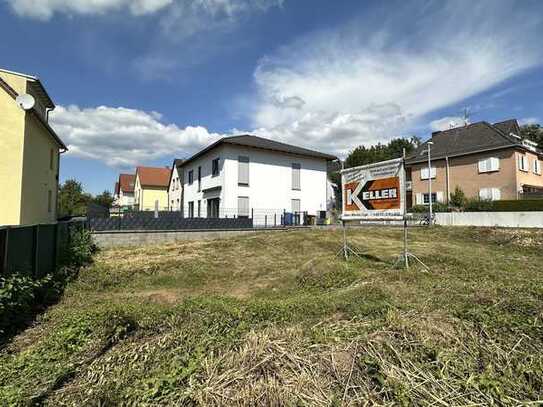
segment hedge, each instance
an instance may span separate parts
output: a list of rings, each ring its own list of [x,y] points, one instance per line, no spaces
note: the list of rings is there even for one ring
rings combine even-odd
[[[502,200],[494,201],[473,199],[467,201],[464,208],[451,208],[442,203],[435,203],[433,206],[433,212],[448,212],[454,210],[458,210],[466,212],[514,212],[537,211],[543,211],[543,199],[510,200]],[[416,205],[409,209],[409,211],[415,213],[423,213],[428,212],[428,205]]]

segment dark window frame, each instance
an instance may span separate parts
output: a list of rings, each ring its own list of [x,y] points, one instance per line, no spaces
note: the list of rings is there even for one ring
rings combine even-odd
[[[214,177],[219,176],[220,172],[220,157],[219,157],[212,160],[212,177]]]

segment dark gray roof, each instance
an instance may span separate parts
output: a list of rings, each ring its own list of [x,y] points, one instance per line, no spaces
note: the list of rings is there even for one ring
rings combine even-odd
[[[237,136],[225,137],[208,146],[183,162],[184,165],[190,162],[216,147],[222,144],[229,144],[236,145],[281,152],[298,155],[324,159],[330,161],[338,159],[335,156],[296,146],[291,145],[252,135],[241,135]]]
[[[427,144],[430,140],[434,143],[431,147],[432,159],[437,159],[447,157],[458,156],[511,147],[525,148],[519,139],[509,134],[512,132],[519,135],[519,128],[516,120],[510,120],[493,124],[484,121],[475,123],[462,127],[432,133],[431,139],[423,143],[411,154],[406,159],[406,164],[412,164],[427,161],[427,156],[423,153],[427,148]]]

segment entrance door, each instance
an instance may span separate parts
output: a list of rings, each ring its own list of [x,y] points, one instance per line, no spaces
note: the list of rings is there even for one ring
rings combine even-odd
[[[220,198],[215,198],[211,199],[207,199],[207,217],[210,218],[218,218],[219,214]]]

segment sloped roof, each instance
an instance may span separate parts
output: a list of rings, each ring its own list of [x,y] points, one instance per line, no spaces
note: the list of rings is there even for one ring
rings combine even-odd
[[[118,183],[119,185],[119,189],[123,191],[125,193],[130,193],[134,192],[135,180],[135,175],[133,174],[120,174]]]
[[[190,162],[216,147],[222,144],[227,144],[251,147],[256,148],[292,154],[317,158],[321,158],[330,161],[338,159],[335,156],[296,146],[252,135],[244,135],[225,137],[208,146],[183,162],[184,165]]]
[[[141,166],[136,168],[136,174],[139,179],[141,186],[146,187],[151,187],[168,188],[171,169],[162,167],[143,167]]]
[[[432,159],[464,155],[491,150],[513,147],[525,148],[519,139],[509,134],[512,132],[518,135],[519,131],[517,120],[508,120],[508,121],[492,124],[484,121],[475,123],[462,127],[432,133],[431,139],[423,143],[411,154],[406,159],[406,164],[412,164],[426,161],[427,157],[424,152],[428,146],[428,142],[432,141],[431,151]]]

